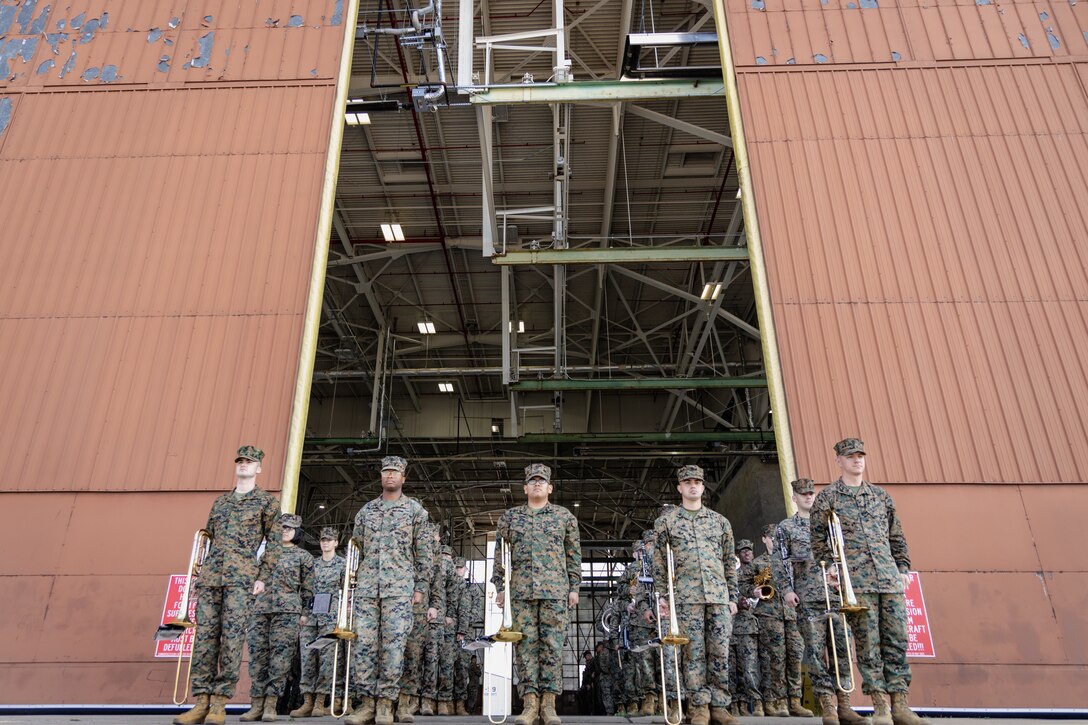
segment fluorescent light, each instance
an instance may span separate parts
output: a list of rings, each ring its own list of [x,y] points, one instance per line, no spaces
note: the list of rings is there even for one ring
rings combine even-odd
[[[347,112],[345,115],[346,124],[351,126],[360,125],[368,125],[371,123],[369,114],[365,112]]]
[[[719,296],[722,288],[722,283],[717,283],[714,287],[711,297],[712,300],[716,300]]]
[[[446,382],[439,383],[439,388],[440,392],[448,393],[452,393],[454,388],[452,383]]]
[[[391,224],[381,224],[381,232],[385,241],[390,242],[394,241],[394,236]]]
[[[736,199],[741,199],[742,197],[742,193],[741,188],[738,187],[737,193],[736,195]]]
[[[494,433],[499,433],[500,431],[500,426],[493,424],[491,427],[491,432]]]
[[[386,224],[381,224],[381,232],[385,242],[401,242],[406,241],[402,227],[399,223],[388,223]]]
[[[518,321],[517,326],[518,324],[517,331],[519,333],[525,333],[525,325],[524,321]],[[510,332],[514,332],[514,324],[511,320],[508,324],[508,328]]]
[[[434,323],[429,321],[421,321],[416,324],[418,329],[421,334],[436,334],[436,329]]]
[[[580,506],[580,501],[576,501],[571,505],[575,508],[579,508]]]
[[[401,242],[405,241],[404,233],[401,225],[397,223],[392,224],[392,229],[395,241]]]
[[[704,301],[711,300],[716,300],[720,294],[722,287],[722,283],[706,283],[699,298]]]

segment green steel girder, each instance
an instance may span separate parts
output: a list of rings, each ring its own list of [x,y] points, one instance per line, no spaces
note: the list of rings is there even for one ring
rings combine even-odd
[[[733,430],[731,431],[697,432],[584,433],[560,434],[524,434],[518,440],[522,443],[581,443],[585,444],[596,443],[688,443],[711,442],[734,443],[771,443],[775,440],[773,431],[753,430]]]
[[[491,257],[492,262],[497,265],[564,264],[572,265],[589,264],[614,264],[618,265],[652,263],[737,261],[748,260],[748,249],[743,246],[716,246],[694,247],[665,246],[656,247],[592,248],[509,251],[504,255]]]
[[[578,81],[560,84],[533,84],[500,86],[469,95],[473,104],[489,105],[527,103],[626,102],[684,98],[713,97],[724,98],[725,88],[722,79],[703,79],[699,80],[672,80]]]
[[[657,390],[766,388],[768,379],[761,377],[680,378],[676,377],[661,378],[584,379],[542,379],[524,380],[511,384],[510,388],[518,392],[535,391],[594,390]]]

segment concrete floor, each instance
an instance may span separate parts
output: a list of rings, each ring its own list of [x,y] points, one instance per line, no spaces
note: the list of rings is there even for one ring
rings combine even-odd
[[[11,715],[0,712],[0,725],[61,725],[73,723],[84,725],[167,725],[172,722],[173,714],[82,715],[78,714],[32,715]],[[564,725],[622,725],[626,723],[634,723],[638,725],[650,725],[664,723],[661,717],[652,718],[590,717],[568,716],[563,718]],[[1054,719],[956,718],[942,718],[941,725],[1024,725],[1031,723],[1054,723]],[[480,716],[466,717],[417,717],[414,722],[420,725],[488,725],[488,719]],[[748,725],[799,725],[803,723],[813,725],[820,722],[818,718],[807,719],[789,718],[757,718],[743,717],[741,721]],[[286,716],[281,716],[277,722],[296,722],[333,724],[339,722],[331,717],[321,718],[306,718],[295,721]],[[238,713],[228,713],[227,724],[238,723]],[[1088,719],[1080,720],[1060,718],[1063,723],[1088,723]],[[512,725],[512,718],[506,722]]]

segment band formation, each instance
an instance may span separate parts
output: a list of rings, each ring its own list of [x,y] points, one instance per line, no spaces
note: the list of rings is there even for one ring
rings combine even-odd
[[[295,659],[302,702],[290,717],[334,715],[350,725],[412,723],[416,715],[469,715],[481,698],[479,648],[512,641],[520,709],[514,725],[560,725],[556,701],[563,693],[563,649],[571,613],[578,604],[582,570],[578,521],[570,511],[551,502],[552,470],[539,462],[525,467],[525,504],[503,512],[497,527],[493,584],[504,621],[495,635],[476,637],[483,615],[483,590],[466,578],[466,562],[441,541],[441,530],[418,501],[403,492],[409,463],[396,455],[382,459],[381,495],[359,509],[350,532],[321,528],[319,557],[296,545],[303,523],[300,515],[280,513],[279,501],[255,484],[265,453],[247,445],[236,452],[234,489],[215,499],[205,528],[196,533],[182,613],[195,596],[197,614],[163,626],[169,635],[196,626],[188,680],[197,703],[173,723],[223,723],[239,677],[243,645],[248,646],[252,705],[241,721],[274,721]],[[892,496],[864,478],[866,449],[861,439],[846,438],[833,446],[841,478],[817,493],[812,478],[792,481],[793,517],[763,526],[760,551],[748,540],[735,541],[729,519],[703,506],[704,474],[697,464],[677,469],[678,505],[668,506],[632,548],[632,557],[598,623],[603,638],[583,655],[585,668],[578,700],[582,714],[663,715],[668,725],[734,724],[738,715],[815,717],[802,703],[802,668],[805,664],[824,725],[923,725],[909,707],[905,590],[911,560]],[[853,661],[875,711],[870,721],[851,709]]]

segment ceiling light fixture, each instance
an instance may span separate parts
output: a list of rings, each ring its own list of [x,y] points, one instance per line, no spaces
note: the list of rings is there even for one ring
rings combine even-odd
[[[386,224],[381,224],[381,232],[385,241],[388,242],[401,242],[406,241],[402,227],[399,223],[388,223]]]
[[[448,382],[439,382],[439,388],[440,392],[448,393],[452,393],[454,389],[453,384]]]
[[[722,287],[722,283],[706,283],[699,298],[704,301],[711,300],[716,300],[720,294]]]
[[[345,113],[345,123],[350,126],[365,125],[370,125],[371,122],[369,113],[363,112],[356,112],[350,111]]]
[[[418,329],[421,334],[436,334],[436,329],[434,323],[429,321],[421,321],[416,324]]]
[[[525,325],[524,321],[518,321],[517,326],[517,333],[525,333]],[[508,324],[508,328],[510,332],[514,332],[514,324],[511,320]]]

